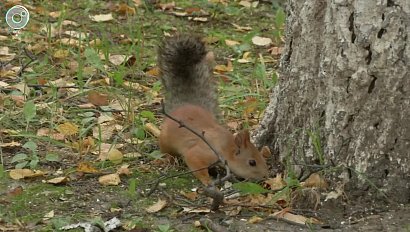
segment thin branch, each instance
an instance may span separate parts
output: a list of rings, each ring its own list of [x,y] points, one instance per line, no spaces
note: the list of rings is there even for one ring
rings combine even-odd
[[[18,73],[17,74],[18,77],[22,77],[21,76],[26,68],[34,61],[37,59],[31,52],[24,47],[23,49],[27,57],[31,58],[30,59],[26,64],[22,65]]]

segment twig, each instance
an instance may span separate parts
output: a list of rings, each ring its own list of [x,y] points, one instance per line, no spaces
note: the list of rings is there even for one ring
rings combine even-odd
[[[47,85],[33,84],[29,84],[26,86],[36,88],[48,88],[65,89],[81,89],[79,88],[86,89],[90,89],[90,88],[85,86],[81,87],[77,86],[59,86]]]
[[[23,49],[25,53],[30,59],[25,65],[22,65],[18,73],[17,74],[18,77],[22,77],[21,76],[24,71],[32,62],[36,60],[36,57],[28,50],[24,47]]]
[[[199,171],[206,169],[207,169],[216,165],[219,163],[219,160],[215,162],[208,167],[201,168],[196,170],[192,170],[181,173],[180,173],[173,175],[162,176],[158,178],[155,182],[148,183],[147,185],[153,185],[148,193],[144,194],[143,194],[141,189],[139,192],[142,196],[149,197],[157,188],[160,182],[165,180],[168,179],[181,176]]]

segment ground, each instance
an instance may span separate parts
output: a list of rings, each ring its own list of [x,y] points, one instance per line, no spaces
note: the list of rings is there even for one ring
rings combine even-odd
[[[203,228],[194,226],[194,222],[204,217],[233,231],[410,231],[410,207],[384,203],[384,199],[372,202],[349,199],[349,195],[325,202],[322,193],[329,193],[333,188],[311,189],[313,196],[319,196],[319,201],[299,207],[291,200],[297,191],[305,189],[297,179],[285,173],[276,183],[285,183],[282,190],[245,196],[236,202],[221,207],[221,211],[208,213],[209,205],[208,199],[192,190],[202,189],[200,183],[189,174],[181,175],[187,170],[181,160],[171,161],[159,153],[155,133],[162,120],[160,101],[162,94],[156,66],[156,48],[162,39],[177,32],[199,34],[203,36],[216,56],[215,76],[220,80],[220,106],[225,122],[233,132],[244,127],[255,128],[267,104],[270,90],[276,83],[276,70],[283,40],[282,34],[284,15],[278,4],[265,1],[197,1],[193,4],[189,1],[164,2],[148,1],[128,1],[128,5],[120,1],[20,1],[10,0],[0,4],[1,15],[6,15],[6,10],[17,4],[25,6],[30,11],[30,22],[20,31],[10,31],[3,20],[0,35],[0,156],[0,231],[58,231],[62,226],[82,222],[101,222],[116,217],[123,223],[116,231],[207,231]],[[290,220],[279,220],[271,216],[281,210],[305,217],[313,217],[321,221],[322,225],[301,226]],[[103,182],[100,177],[116,173],[121,168],[120,182]],[[21,168],[43,171],[37,176],[25,173],[23,178],[18,177]],[[164,178],[149,197],[138,193],[147,193],[158,179]],[[185,212],[185,206],[202,212]],[[116,148],[115,152],[107,152],[111,146]],[[157,207],[151,213],[146,210]],[[277,173],[272,169],[272,178]],[[302,197],[300,201],[310,201]]]

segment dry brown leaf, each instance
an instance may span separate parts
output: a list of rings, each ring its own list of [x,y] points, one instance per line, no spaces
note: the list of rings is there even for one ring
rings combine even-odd
[[[55,214],[53,209],[52,211],[51,209],[51,211],[44,215],[43,220],[44,221],[48,220],[53,218]]]
[[[152,123],[147,123],[144,125],[144,129],[151,133],[156,137],[159,137],[160,133],[160,132],[159,128]]]
[[[10,196],[17,196],[22,194],[24,189],[23,188],[22,186],[18,186],[14,188],[7,192],[7,195]]]
[[[100,184],[105,185],[117,185],[122,182],[121,181],[120,177],[118,173],[112,173],[114,174],[109,174],[99,177],[99,179],[98,180]]]
[[[324,189],[328,188],[328,185],[326,181],[317,173],[314,173],[308,177],[305,182],[301,183],[302,186],[308,188],[310,188],[315,187]]]
[[[109,103],[108,95],[103,93],[100,93],[96,91],[89,91],[88,94],[88,101],[93,104],[97,106],[107,106]]]
[[[61,133],[54,132],[54,131],[48,128],[41,128],[37,130],[37,136],[43,136],[50,137],[55,140],[62,141],[65,139],[65,135]]]
[[[285,185],[286,187],[286,183],[282,178],[281,174],[277,174],[275,178],[270,178],[265,181],[264,180],[264,184],[265,188],[267,188],[271,190],[276,191],[282,189]]]
[[[55,184],[59,184],[66,183],[68,181],[68,177],[62,176],[64,177],[57,177],[46,181],[46,183]]]
[[[83,40],[89,37],[89,33],[80,32],[74,31],[64,31],[63,35],[64,34],[74,38]]]
[[[93,174],[94,173],[99,173],[99,171],[89,163],[84,162],[80,162],[82,163],[79,163],[76,169],[77,172],[89,173]]]
[[[188,193],[181,191],[180,193],[185,197],[190,200],[193,201],[197,199],[198,197],[198,193],[196,192],[188,192]]]
[[[47,173],[37,170],[33,171],[29,169],[14,169],[9,171],[11,172],[9,173],[10,177],[11,178],[15,180],[26,178],[29,178],[41,176],[45,175]]]
[[[132,173],[133,172],[129,170],[129,165],[127,164],[125,164],[121,166],[117,171],[118,174],[121,175],[131,175]]]
[[[109,14],[102,14],[90,16],[89,17],[92,21],[99,22],[105,22],[110,21],[114,19],[112,15],[112,13],[107,13]]]
[[[69,136],[77,134],[79,130],[79,127],[77,125],[70,122],[66,122],[57,126],[57,131],[58,131],[64,135],[67,136]]]
[[[128,60],[129,56],[128,57],[124,55],[110,55],[109,57],[109,61],[113,64],[117,66],[122,64]]]
[[[99,126],[97,126],[93,127],[93,137],[102,141],[108,141],[112,136],[113,135],[115,130],[116,130],[116,125],[111,123],[109,124],[105,123],[103,124],[99,124]]]
[[[165,207],[167,203],[165,200],[159,199],[155,204],[145,209],[149,213],[154,213],[158,212],[164,208],[165,208]]]
[[[272,43],[272,40],[269,38],[257,36],[254,36],[252,39],[253,44],[254,44],[258,46],[266,46]]]

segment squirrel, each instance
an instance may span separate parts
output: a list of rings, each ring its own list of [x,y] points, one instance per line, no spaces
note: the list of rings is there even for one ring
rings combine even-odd
[[[251,142],[248,130],[244,130],[234,135],[226,128],[218,123],[219,112],[216,82],[213,77],[214,57],[213,52],[209,52],[200,37],[187,35],[177,35],[170,38],[165,39],[158,49],[158,63],[160,77],[165,90],[165,110],[176,119],[197,132],[203,135],[210,144],[225,160],[229,168],[235,175],[246,179],[259,180],[268,176],[268,168],[265,160],[270,154],[269,148],[263,147],[260,152]],[[173,155],[181,155],[190,170],[193,171],[193,175],[205,185],[209,185],[212,181],[207,168],[218,161],[218,157],[202,139],[170,118],[165,118],[161,127],[161,132],[159,138],[159,144],[161,152]]]

